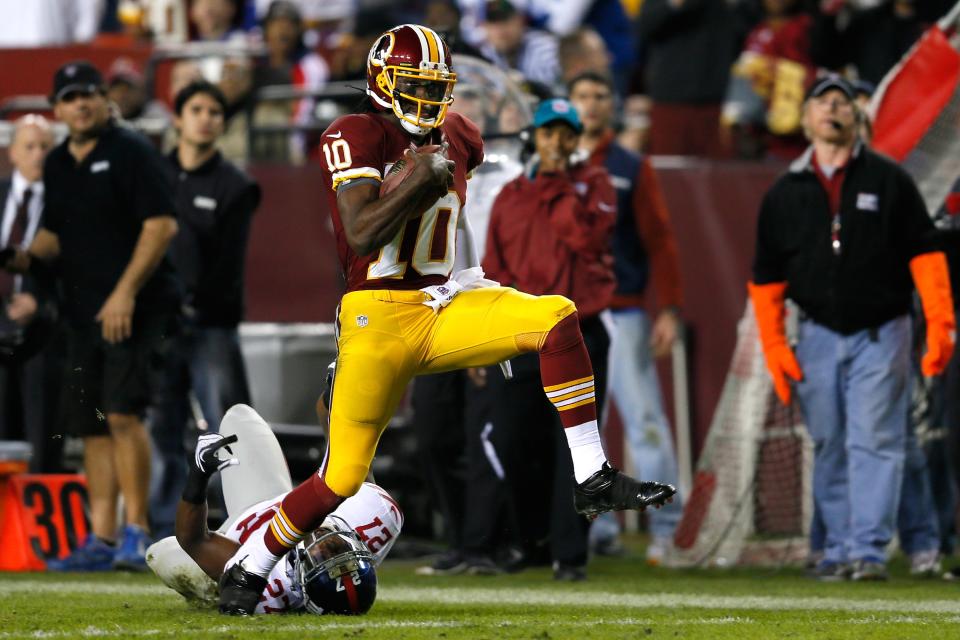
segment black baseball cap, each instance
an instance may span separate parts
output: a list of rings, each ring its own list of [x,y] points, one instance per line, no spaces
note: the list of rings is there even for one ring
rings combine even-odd
[[[832,74],[816,80],[810,88],[805,96],[805,100],[818,97],[830,90],[834,89],[839,90],[845,94],[849,100],[854,101],[856,94],[854,88],[849,82],[839,75]]]
[[[60,67],[55,74],[50,101],[55,104],[67,93],[75,91],[89,93],[93,93],[102,89],[104,84],[102,75],[90,62],[81,60],[70,62]]]
[[[518,12],[517,8],[511,0],[488,0],[485,4],[485,21],[490,22],[499,22],[507,20]]]

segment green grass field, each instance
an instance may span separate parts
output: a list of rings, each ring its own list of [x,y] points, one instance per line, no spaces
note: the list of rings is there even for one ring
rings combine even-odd
[[[414,561],[390,561],[380,569],[380,594],[370,614],[357,618],[292,615],[237,619],[194,608],[151,575],[81,574],[67,576],[42,574],[0,574],[0,639],[97,637],[284,638],[340,637],[368,639],[427,638],[459,639],[660,638],[896,638],[924,638],[930,640],[960,638],[960,586],[935,580],[910,579],[901,565],[894,565],[894,579],[884,584],[820,584],[807,579],[797,570],[676,571],[647,568],[639,555],[618,559],[600,558],[592,561],[587,583],[558,585],[546,568],[497,577],[422,577],[414,575]]]

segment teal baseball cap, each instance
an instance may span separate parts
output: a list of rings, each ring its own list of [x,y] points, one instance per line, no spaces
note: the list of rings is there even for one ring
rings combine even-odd
[[[555,98],[542,101],[539,105],[534,116],[533,123],[534,127],[538,128],[555,121],[561,121],[572,127],[576,133],[581,133],[582,129],[582,124],[575,108],[569,100],[562,98]]]

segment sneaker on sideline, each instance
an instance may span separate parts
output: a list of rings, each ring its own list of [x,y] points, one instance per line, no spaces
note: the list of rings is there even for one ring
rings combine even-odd
[[[654,536],[651,540],[646,550],[646,564],[653,567],[660,566],[670,555],[673,549],[673,541],[672,537],[666,536]]]
[[[884,581],[888,580],[889,576],[887,572],[886,563],[881,559],[872,557],[868,557],[854,561],[853,568],[850,578],[854,581]]]
[[[123,530],[121,538],[116,551],[112,566],[115,570],[138,571],[145,571],[147,567],[145,554],[152,541],[145,529],[136,525],[126,525]]]
[[[553,565],[553,579],[557,581],[568,582],[580,582],[587,580],[586,568],[582,566],[567,565],[556,561]]]
[[[86,538],[82,544],[68,556],[62,559],[51,559],[46,561],[47,571],[64,572],[87,572],[108,571],[112,569],[115,556],[115,549],[96,537],[91,533]]]
[[[469,556],[466,560],[466,566],[465,573],[474,576],[487,576],[498,575],[504,573],[504,569],[497,565],[491,557],[487,556]]]
[[[942,570],[939,551],[937,548],[932,550],[917,552],[910,555],[910,575],[916,577],[930,578],[939,575]]]
[[[465,560],[462,554],[458,551],[451,550],[444,553],[438,557],[429,565],[417,567],[414,574],[424,576],[447,575],[456,575],[464,573],[467,567]]]
[[[840,582],[850,578],[850,569],[849,565],[839,562],[823,559],[817,565],[810,573],[810,576],[822,582]]]

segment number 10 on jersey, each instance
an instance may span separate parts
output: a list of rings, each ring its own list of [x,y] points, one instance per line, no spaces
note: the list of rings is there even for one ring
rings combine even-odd
[[[418,218],[409,220],[391,241],[381,249],[378,259],[369,265],[367,275],[368,279],[390,278],[397,279],[403,278],[409,265],[422,275],[437,275],[448,277],[454,265],[455,253],[456,228],[460,211],[460,202],[456,191],[449,191]]]

